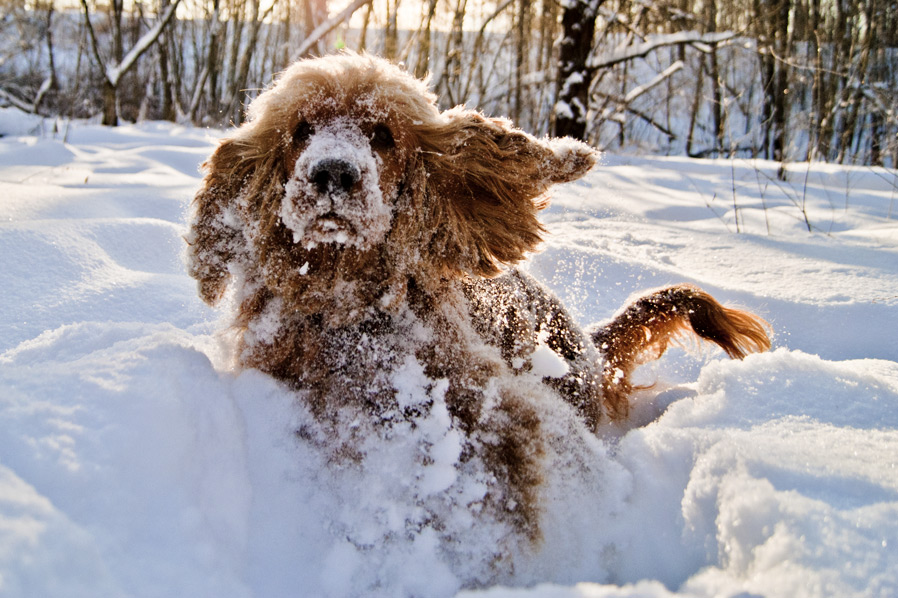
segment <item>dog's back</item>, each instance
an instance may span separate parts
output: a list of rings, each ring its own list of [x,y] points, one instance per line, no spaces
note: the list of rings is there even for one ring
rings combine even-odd
[[[520,372],[533,370],[533,355],[542,348],[548,348],[564,362],[564,371],[542,377],[544,383],[553,388],[583,416],[588,426],[595,431],[602,421],[623,419],[628,415],[630,396],[633,390],[630,376],[639,363],[660,357],[675,336],[693,334],[699,338],[717,344],[732,358],[741,359],[750,353],[768,350],[770,345],[764,320],[748,312],[723,306],[707,293],[692,285],[682,284],[651,291],[625,305],[610,321],[587,333],[573,319],[556,296],[530,276],[518,269],[513,269],[496,278],[467,280],[464,286],[475,328],[486,342],[499,348],[509,366]]]

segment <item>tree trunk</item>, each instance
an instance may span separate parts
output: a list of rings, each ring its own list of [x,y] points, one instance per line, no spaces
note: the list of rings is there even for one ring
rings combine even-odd
[[[786,159],[789,104],[789,61],[791,57],[791,38],[789,30],[789,17],[791,9],[791,0],[776,0],[775,8],[776,12],[775,50],[776,54],[776,75],[773,93],[774,104],[773,111],[773,159],[783,163]]]
[[[159,72],[161,87],[161,99],[162,101],[160,119],[172,122],[176,121],[176,116],[174,107],[173,94],[169,69],[169,61],[168,57],[167,44],[160,44],[159,61]]]
[[[106,126],[118,126],[117,96],[117,89],[108,81],[104,81],[103,86],[103,111],[102,124]]]
[[[240,107],[240,102],[243,92],[247,85],[252,57],[258,41],[261,25],[272,12],[277,0],[273,1],[262,15],[259,14],[260,4],[259,0],[252,0],[252,4],[249,29],[249,35],[246,47],[240,57],[233,84],[229,93],[229,105],[228,110],[232,115],[237,125],[242,121],[242,111]]]
[[[718,59],[718,49],[717,44],[710,44],[710,52],[708,56],[709,64],[709,76],[712,88],[712,130],[716,152],[718,156],[722,155],[724,142],[723,101],[723,92]],[[708,0],[706,7],[707,13],[706,17],[707,21],[706,25],[708,33],[717,33],[717,0]]]
[[[110,82],[108,78],[104,78],[103,89],[103,113],[102,124],[108,126],[117,126],[119,122],[118,113],[117,83]],[[120,64],[123,58],[122,16],[123,12],[123,0],[112,0],[111,6],[112,14],[113,59],[115,64]],[[100,67],[104,68],[101,62]]]
[[[514,99],[511,114],[512,119],[516,122],[521,122],[521,117],[523,113],[523,80],[526,73],[529,53],[529,46],[528,41],[529,37],[530,21],[529,17],[531,8],[530,0],[518,0],[518,10],[516,27],[514,85]]]
[[[826,132],[828,147],[827,158],[831,159],[838,156],[841,151],[840,141],[846,125],[844,115],[840,119],[837,114],[841,106],[847,106],[851,91],[849,85],[851,71],[850,66],[855,58],[853,49],[851,29],[848,22],[851,17],[851,5],[845,0],[835,0],[836,15],[830,71],[838,75],[831,76],[832,82],[830,87],[831,105],[831,116]],[[831,146],[835,140],[836,147]]]
[[[694,147],[695,141],[695,131],[699,118],[699,112],[701,109],[701,101],[703,93],[703,79],[701,66],[699,69],[699,75],[696,79],[696,87],[693,99],[690,115],[690,123],[686,143],[686,151],[688,156],[695,156],[695,151]],[[700,58],[700,64],[703,64],[704,59]]]
[[[211,17],[211,22],[206,64],[208,91],[206,98],[208,104],[206,109],[208,114],[213,115],[217,115],[219,111],[219,84],[218,77],[220,69],[219,56],[220,31],[221,27],[220,18],[220,0],[213,0],[213,11]]]
[[[170,33],[167,31],[162,37],[158,46],[158,61],[162,103],[160,118],[167,121],[174,122],[176,118],[173,95],[173,91],[171,83],[172,79],[169,66],[169,43]],[[162,0],[160,4],[160,14],[165,12],[170,0]]]
[[[820,0],[810,0],[809,15],[809,49],[813,62],[813,74],[811,104],[811,117],[809,125],[809,139],[807,160],[811,161],[819,151],[820,137],[822,133],[823,111],[823,84],[821,34],[819,30],[820,22]]]
[[[112,19],[113,33],[113,58],[116,64],[121,63],[124,51],[123,46],[122,17],[123,19],[123,0],[112,0],[112,7],[113,15]]]
[[[444,57],[444,70],[440,82],[442,88],[445,92],[449,105],[454,105],[462,101],[458,92],[460,88],[459,82],[462,74],[462,58],[464,47],[464,35],[463,26],[467,3],[467,0],[457,0],[451,29],[447,36]]]
[[[604,0],[573,0],[565,6],[562,16],[562,39],[559,45],[559,63],[555,105],[553,135],[558,136],[568,136],[585,141],[587,123],[588,97],[592,72],[588,65],[588,60],[592,50],[596,20],[599,8]]]
[[[391,59],[395,59],[398,54],[398,15],[400,0],[392,0],[392,7],[390,0],[387,0],[386,6],[387,10],[387,20],[384,31],[384,57]]]
[[[359,36],[358,48],[360,52],[366,51],[367,45],[367,33],[373,10],[373,3],[367,5]]]
[[[850,83],[849,87],[853,89],[852,93],[846,95],[849,99],[841,135],[838,159],[838,163],[844,163],[846,157],[850,156],[852,145],[860,146],[860,140],[863,131],[861,109],[865,102],[864,90],[868,83],[868,76],[869,60],[875,41],[872,12],[868,3],[865,12],[865,23],[864,32],[858,35],[861,46],[855,73]]]
[[[431,32],[432,22],[436,12],[437,0],[429,0],[427,6],[426,13],[423,18],[421,36],[414,72],[415,76],[419,78],[425,77],[428,72],[430,59],[431,41]]]
[[[43,82],[33,102],[32,112],[37,114],[42,104],[50,93],[57,90],[58,86],[58,81],[55,62],[55,54],[53,42],[52,27],[52,18],[54,10],[54,5],[52,0],[48,3],[46,19],[46,43],[48,58],[49,73]]]

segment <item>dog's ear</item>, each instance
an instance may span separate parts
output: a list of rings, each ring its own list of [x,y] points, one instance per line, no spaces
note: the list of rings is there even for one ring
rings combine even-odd
[[[571,181],[581,177],[595,165],[599,152],[585,144],[571,139],[538,139],[514,127],[505,119],[488,118],[477,112],[457,108],[442,113],[442,126],[422,138],[423,157],[428,176],[427,191],[436,213],[435,234],[431,244],[440,264],[447,269],[482,276],[495,276],[503,266],[520,261],[541,242],[543,230],[536,213],[549,204],[545,193],[552,184]]]
[[[225,291],[229,278],[228,266],[241,251],[244,241],[236,205],[237,200],[247,182],[254,175],[252,161],[246,160],[240,144],[232,140],[224,140],[203,166],[207,173],[202,184],[193,201],[189,232],[185,238],[188,245],[187,254],[187,272],[198,281],[198,288],[201,298],[210,305],[217,303]]]

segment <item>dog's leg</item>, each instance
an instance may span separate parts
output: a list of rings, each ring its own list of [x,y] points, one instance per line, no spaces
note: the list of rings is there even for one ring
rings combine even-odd
[[[770,346],[765,321],[751,313],[723,306],[707,293],[694,286],[683,284],[655,291],[632,302],[606,325],[591,333],[591,338],[605,357],[602,384],[606,408],[613,420],[627,417],[629,406],[628,398],[632,390],[630,375],[638,364],[661,357],[672,337],[692,331],[699,337],[717,344],[732,358],[743,359],[748,353],[766,351]]]

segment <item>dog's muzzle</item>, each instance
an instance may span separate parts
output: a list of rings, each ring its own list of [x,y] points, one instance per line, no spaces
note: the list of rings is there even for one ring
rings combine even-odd
[[[293,241],[309,248],[322,244],[333,244],[368,249],[381,241],[389,230],[392,219],[392,208],[385,201],[378,183],[378,163],[367,138],[354,126],[334,125],[313,135],[295,162],[292,175],[284,185],[284,195],[279,214],[284,225],[293,232]]]

